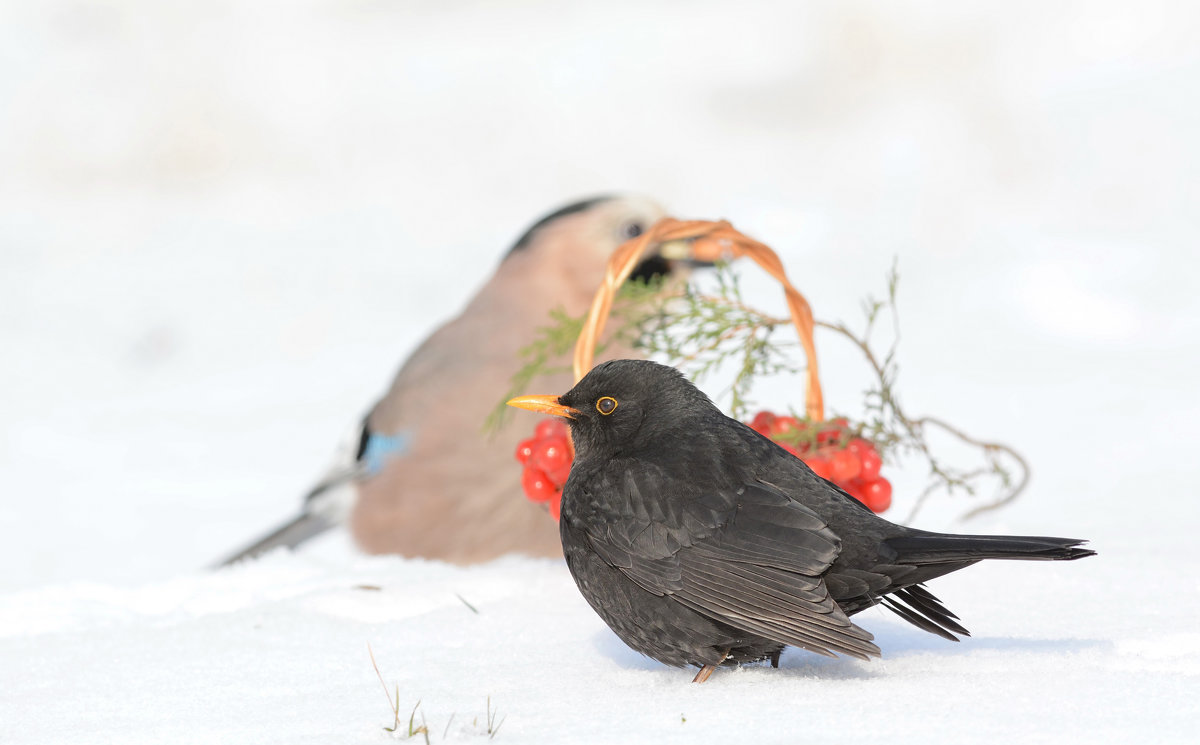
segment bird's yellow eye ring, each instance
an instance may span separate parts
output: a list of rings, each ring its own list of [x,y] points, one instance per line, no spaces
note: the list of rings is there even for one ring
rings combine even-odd
[[[606,416],[612,414],[616,409],[618,405],[617,400],[609,396],[605,396],[597,400],[596,404],[596,408],[599,413]]]

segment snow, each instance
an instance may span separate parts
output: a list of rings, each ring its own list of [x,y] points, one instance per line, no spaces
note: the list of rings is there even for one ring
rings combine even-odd
[[[0,477],[0,743],[390,742],[393,716],[367,653],[368,643],[405,722],[415,706],[432,742],[486,741],[491,710],[498,742],[1049,742],[1191,742],[1200,719],[1200,565],[1193,550],[1200,462],[1193,450],[1200,355],[1196,191],[1200,160],[1200,56],[1193,41],[1199,14],[1191,3],[740,3],[603,3],[181,2],[57,0],[0,3]],[[1069,564],[991,563],[939,580],[931,586],[976,635],[952,645],[876,611],[858,617],[885,650],[882,661],[828,660],[789,650],[781,666],[721,670],[704,686],[627,650],[586,606],[559,562],[511,558],[473,569],[357,554],[344,534],[217,573],[204,566],[290,513],[345,431],[427,330],[456,310],[528,222],[576,196],[619,189],[652,194],[681,216],[724,217],[775,247],[821,318],[858,321],[861,296],[878,291],[894,256],[900,264],[901,388],[907,406],[1016,445],[1032,459],[1035,481],[1015,506],[964,525],[954,520],[968,504],[944,499],[918,519],[924,528],[1089,537],[1101,556]],[[852,407],[861,388],[854,351],[819,336],[827,396],[833,409]],[[906,513],[920,475],[897,473],[897,515]],[[793,401],[795,381],[775,380],[760,393],[765,401]]]

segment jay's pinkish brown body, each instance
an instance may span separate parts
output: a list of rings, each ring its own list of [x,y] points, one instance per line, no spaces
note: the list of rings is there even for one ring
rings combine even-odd
[[[494,433],[483,433],[483,422],[508,391],[510,378],[520,364],[519,350],[534,340],[538,327],[547,324],[550,310],[560,307],[572,315],[583,314],[602,278],[608,258],[618,245],[647,229],[665,214],[653,201],[630,197],[592,199],[566,207],[537,223],[516,244],[459,315],[433,332],[404,363],[387,393],[365,417],[355,450],[310,495],[299,517],[228,559],[226,563],[282,545],[294,546],[340,522],[347,521],[357,545],[366,552],[437,558],[464,564],[485,561],[511,552],[543,557],[561,555],[558,530],[543,508],[524,498],[520,484],[521,470],[512,458],[518,442],[532,433],[512,422]],[[541,378],[535,384],[564,390],[573,382],[566,372]],[[669,272],[674,264],[656,256],[647,261],[646,271]],[[630,352],[614,350],[618,357]]]

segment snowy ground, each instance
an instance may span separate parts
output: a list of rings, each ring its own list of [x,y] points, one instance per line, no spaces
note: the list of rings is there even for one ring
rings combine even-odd
[[[1200,719],[1200,561],[1195,557],[1200,302],[1195,291],[1200,248],[1200,55],[1193,44],[1200,15],[1190,3],[741,3],[611,3],[184,2],[0,2],[0,310],[0,743],[388,742],[392,715],[366,652],[369,643],[388,684],[435,742],[486,740],[488,700],[503,721],[496,742],[1152,742],[1191,742]],[[340,437],[428,328],[457,309],[526,224],[569,198],[619,189],[651,193],[681,216],[724,217],[775,246],[822,318],[857,320],[859,297],[878,288],[894,256],[901,266],[901,389],[909,406],[1017,445],[1032,458],[1036,480],[1018,505],[964,527],[952,521],[963,505],[944,503],[921,517],[923,527],[1090,537],[1100,557],[1066,565],[977,566],[933,585],[976,636],[954,645],[910,629],[881,611],[860,616],[886,653],[882,661],[825,660],[789,651],[781,669],[722,671],[703,687],[624,648],[589,610],[558,563],[512,559],[473,569],[358,555],[338,533],[303,551],[212,574],[201,567],[289,513]],[[819,337],[830,405],[848,409],[857,397],[853,356]],[[765,400],[789,400],[791,381],[777,381]]]

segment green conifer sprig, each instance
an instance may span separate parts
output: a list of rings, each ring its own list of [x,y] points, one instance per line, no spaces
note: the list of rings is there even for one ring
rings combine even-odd
[[[781,325],[786,326],[790,322],[769,316],[745,305],[737,277],[726,264],[719,264],[714,271],[718,289],[715,295],[702,294],[689,284],[676,291],[646,298],[653,311],[634,323],[634,346],[645,355],[662,358],[678,368],[699,385],[725,365],[733,365],[734,379],[716,398],[729,398],[728,408],[732,416],[745,419],[749,412],[749,393],[755,379],[783,373],[795,373],[802,369],[793,359],[791,352],[798,345],[786,335],[773,334]]]

